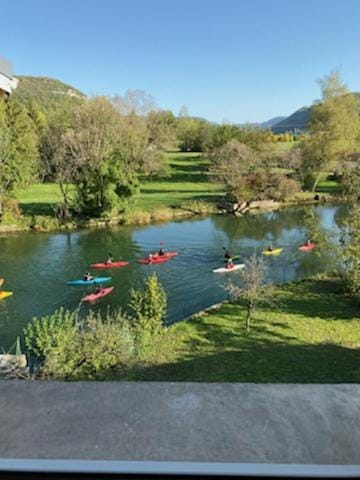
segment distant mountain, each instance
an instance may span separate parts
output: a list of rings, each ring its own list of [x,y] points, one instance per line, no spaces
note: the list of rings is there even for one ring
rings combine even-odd
[[[39,77],[16,75],[19,80],[18,86],[12,95],[22,101],[35,100],[46,114],[51,114],[59,110],[68,110],[72,107],[77,105],[83,101],[86,97],[82,92],[75,88],[56,79],[44,77]]]
[[[288,117],[275,124],[271,126],[273,133],[296,132],[300,132],[305,129],[309,119],[309,115],[312,107],[302,107]]]
[[[299,133],[303,132],[306,128],[307,124],[309,120],[312,107],[302,107],[289,116],[274,124],[270,127],[274,133],[279,133],[290,132]],[[356,92],[353,92],[353,95],[359,99],[360,99],[360,93]]]
[[[260,124],[260,127],[264,129],[269,129],[283,120],[287,118],[284,116],[278,116],[273,118],[272,118]]]

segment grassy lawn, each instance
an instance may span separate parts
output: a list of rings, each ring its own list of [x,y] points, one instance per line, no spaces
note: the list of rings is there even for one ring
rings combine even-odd
[[[16,196],[24,213],[30,215],[53,215],[56,204],[62,201],[62,197],[58,185],[53,183],[44,183],[46,184],[37,183],[26,189],[17,191]]]
[[[341,191],[341,187],[338,182],[337,182],[333,180],[323,180],[318,183],[316,190],[316,192],[321,193],[340,193]]]
[[[277,310],[263,308],[256,313],[251,331],[248,335],[244,329],[245,315],[244,306],[239,302],[231,304],[225,304],[218,310],[179,324],[173,327],[184,339],[181,351],[176,361],[147,368],[136,373],[135,379],[171,381],[242,382],[290,382],[313,383],[360,382],[360,318],[359,303],[339,293],[337,283],[333,281],[314,281],[286,285],[277,288],[276,295],[281,304]]]
[[[223,193],[221,186],[211,182],[211,178],[208,169],[208,161],[198,153],[191,153],[174,152],[167,154],[168,174],[163,178],[143,179],[141,186],[141,193],[135,204],[136,209],[149,212],[157,208],[179,206],[188,202],[215,202]],[[62,200],[58,185],[49,183],[45,184],[38,183],[25,190],[19,190],[16,195],[25,214],[30,215],[53,215],[56,204]],[[319,182],[317,192],[321,194],[332,193],[338,193],[340,188],[337,182],[326,180],[326,173],[324,179]],[[298,199],[310,199],[314,196],[310,191],[297,194]],[[282,142],[276,145],[285,149],[292,146],[294,142]],[[277,172],[288,173],[288,169],[276,169]]]
[[[198,153],[189,153],[175,152],[167,154],[169,172],[167,177],[160,179],[156,179],[144,182],[141,186],[141,194],[137,204],[138,207],[145,210],[150,210],[157,207],[162,207],[175,206],[188,201],[210,201],[214,200],[221,195],[221,187],[211,182],[209,174],[207,170],[208,166],[208,162]]]
[[[166,207],[175,205],[179,205],[187,201],[211,201],[216,199],[221,193],[221,187],[211,182],[207,171],[208,163],[199,153],[187,153],[175,152],[167,154],[168,166],[168,174],[165,178],[150,180],[144,180],[141,186],[141,193],[136,205],[139,209],[148,211],[158,207]],[[61,199],[59,188],[56,184],[46,183],[48,184],[33,184],[30,188],[16,192],[20,205],[24,212],[29,215],[52,215],[55,206]]]

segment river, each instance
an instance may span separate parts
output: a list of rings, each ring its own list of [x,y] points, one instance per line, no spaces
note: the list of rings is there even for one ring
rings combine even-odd
[[[14,295],[0,302],[0,347],[9,348],[33,316],[48,314],[60,307],[74,309],[78,307],[81,298],[90,288],[72,287],[67,285],[68,280],[80,278],[89,268],[90,263],[103,261],[110,251],[115,259],[130,260],[130,266],[109,271],[113,278],[114,292],[91,307],[81,305],[81,311],[85,312],[89,308],[100,310],[128,305],[130,288],[140,288],[145,277],[152,272],[156,272],[168,294],[168,324],[178,321],[197,311],[226,298],[227,294],[223,287],[229,277],[239,277],[236,273],[225,275],[215,274],[211,271],[222,264],[222,246],[226,246],[235,254],[241,254],[241,262],[255,252],[259,252],[271,242],[284,249],[280,257],[268,258],[270,278],[275,284],[300,279],[325,270],[329,262],[327,253],[320,255],[318,250],[307,254],[299,252],[297,247],[310,236],[304,226],[304,216],[310,207],[288,209],[238,218],[222,215],[191,219],[144,227],[129,227],[49,233],[31,233],[11,234],[0,237],[0,276],[6,279],[4,290],[12,290]],[[344,206],[317,206],[314,210],[319,225],[335,233],[344,213]],[[176,258],[162,265],[145,266],[137,263],[137,259],[157,250],[160,242],[164,242],[166,249],[180,253]],[[101,276],[106,271],[98,271]]]

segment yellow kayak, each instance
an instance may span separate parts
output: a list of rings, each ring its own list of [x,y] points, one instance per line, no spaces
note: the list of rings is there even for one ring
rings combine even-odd
[[[0,300],[1,300],[14,294],[12,293],[14,292],[9,291],[0,291]]]
[[[279,255],[282,251],[284,249],[280,248],[275,248],[277,249],[274,249],[270,251],[271,250],[266,250],[262,252],[265,255]]]

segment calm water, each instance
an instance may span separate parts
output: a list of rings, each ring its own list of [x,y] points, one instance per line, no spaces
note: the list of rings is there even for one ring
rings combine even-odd
[[[243,259],[250,256],[255,250],[259,252],[270,242],[285,249],[279,257],[267,259],[270,266],[270,276],[273,282],[284,282],[305,277],[324,270],[329,260],[315,251],[309,254],[301,254],[296,248],[309,236],[303,226],[304,208],[251,216],[236,219],[230,216],[215,216],[141,228],[137,227],[123,227],[116,229],[44,234],[26,233],[0,237],[0,276],[6,279],[5,289],[13,290],[14,295],[0,302],[0,346],[8,348],[33,316],[47,314],[62,306],[72,309],[78,307],[80,298],[91,288],[71,287],[66,284],[67,280],[81,278],[90,263],[103,260],[110,250],[116,259],[120,258],[131,262],[130,266],[111,271],[115,288],[114,292],[91,307],[81,306],[83,312],[88,308],[98,309],[127,305],[129,298],[129,288],[138,287],[149,273],[156,271],[168,294],[168,324],[177,321],[226,297],[223,284],[230,277],[212,273],[212,269],[222,265],[222,245],[228,246],[233,253],[239,253]],[[139,265],[136,260],[157,249],[162,240],[167,248],[179,252],[179,256],[163,265],[147,266]],[[343,214],[343,207],[327,206],[315,208],[321,225],[335,232]],[[107,271],[97,271],[102,275]],[[233,272],[232,279],[238,275]]]

